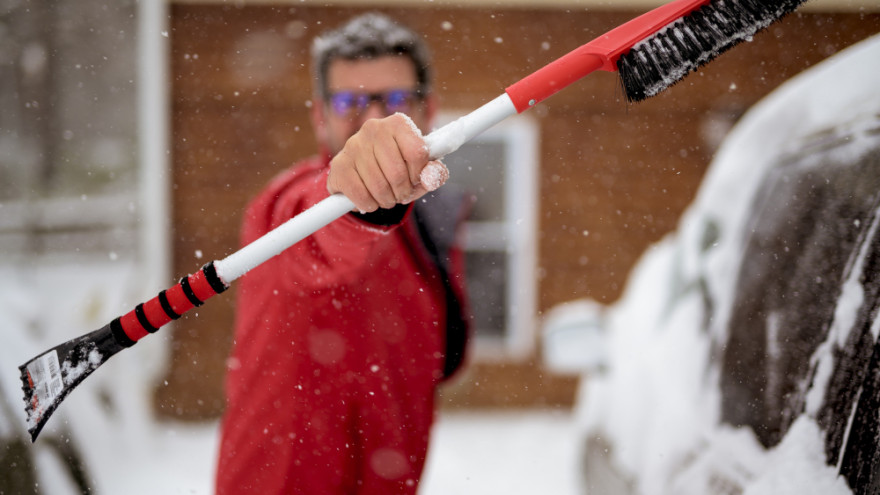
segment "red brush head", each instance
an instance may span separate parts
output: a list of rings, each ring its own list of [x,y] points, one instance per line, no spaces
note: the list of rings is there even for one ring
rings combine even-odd
[[[518,112],[523,111],[590,73],[596,70],[617,71],[617,59],[638,43],[655,34],[664,27],[710,2],[712,0],[676,0],[642,15],[616,28],[567,54],[506,89]]]

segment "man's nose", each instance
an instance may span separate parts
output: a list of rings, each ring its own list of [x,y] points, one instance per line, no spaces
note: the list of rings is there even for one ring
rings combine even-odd
[[[386,109],[384,102],[377,100],[372,100],[363,111],[361,115],[363,120],[367,120],[375,118],[383,118],[389,116],[389,114]]]

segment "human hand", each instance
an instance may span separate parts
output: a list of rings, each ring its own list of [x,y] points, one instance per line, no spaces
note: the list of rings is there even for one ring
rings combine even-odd
[[[370,212],[380,208],[390,208],[400,203],[408,203],[441,186],[448,177],[448,170],[441,162],[429,160],[428,150],[420,131],[406,115],[398,113],[382,119],[369,119],[346,143],[340,153],[331,160],[327,188],[331,194],[341,193],[348,197],[360,212]]]

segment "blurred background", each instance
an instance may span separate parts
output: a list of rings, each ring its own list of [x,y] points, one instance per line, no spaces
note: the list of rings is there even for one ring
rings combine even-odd
[[[52,485],[95,486],[109,493],[123,482],[99,473],[103,459],[132,460],[170,452],[158,439],[200,434],[193,444],[210,449],[212,430],[223,410],[222,385],[231,341],[234,294],[218,297],[107,364],[70,397],[33,448],[25,435],[17,366],[47,348],[101,326],[211,260],[222,258],[236,250],[243,206],[267,181],[298,159],[316,152],[309,120],[311,81],[308,50],[312,37],[360,12],[379,9],[424,34],[432,50],[444,121],[465,114],[501,94],[506,86],[602,33],[663,2],[650,0],[454,1],[277,1],[50,1],[0,0],[0,330],[3,334],[0,435],[0,486]],[[632,267],[647,247],[671,231],[694,196],[712,156],[730,128],[749,107],[788,78],[880,30],[880,1],[815,0],[657,97],[633,106],[624,100],[615,74],[596,73],[534,108],[486,132],[447,159],[454,180],[472,189],[478,201],[466,238],[469,284],[478,327],[467,367],[441,390],[442,414],[485,414],[489,420],[517,412],[541,427],[548,411],[565,417],[574,405],[580,375],[549,370],[540,359],[543,316],[558,304],[587,298],[609,305],[620,297]],[[201,475],[211,468],[213,452],[185,452],[198,460]]]

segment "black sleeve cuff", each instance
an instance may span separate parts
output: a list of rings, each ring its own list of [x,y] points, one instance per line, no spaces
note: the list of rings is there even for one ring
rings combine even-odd
[[[409,205],[403,204],[399,204],[389,209],[378,209],[372,212],[366,213],[351,212],[350,214],[365,222],[380,226],[392,226],[400,223],[404,218],[409,208]]]

